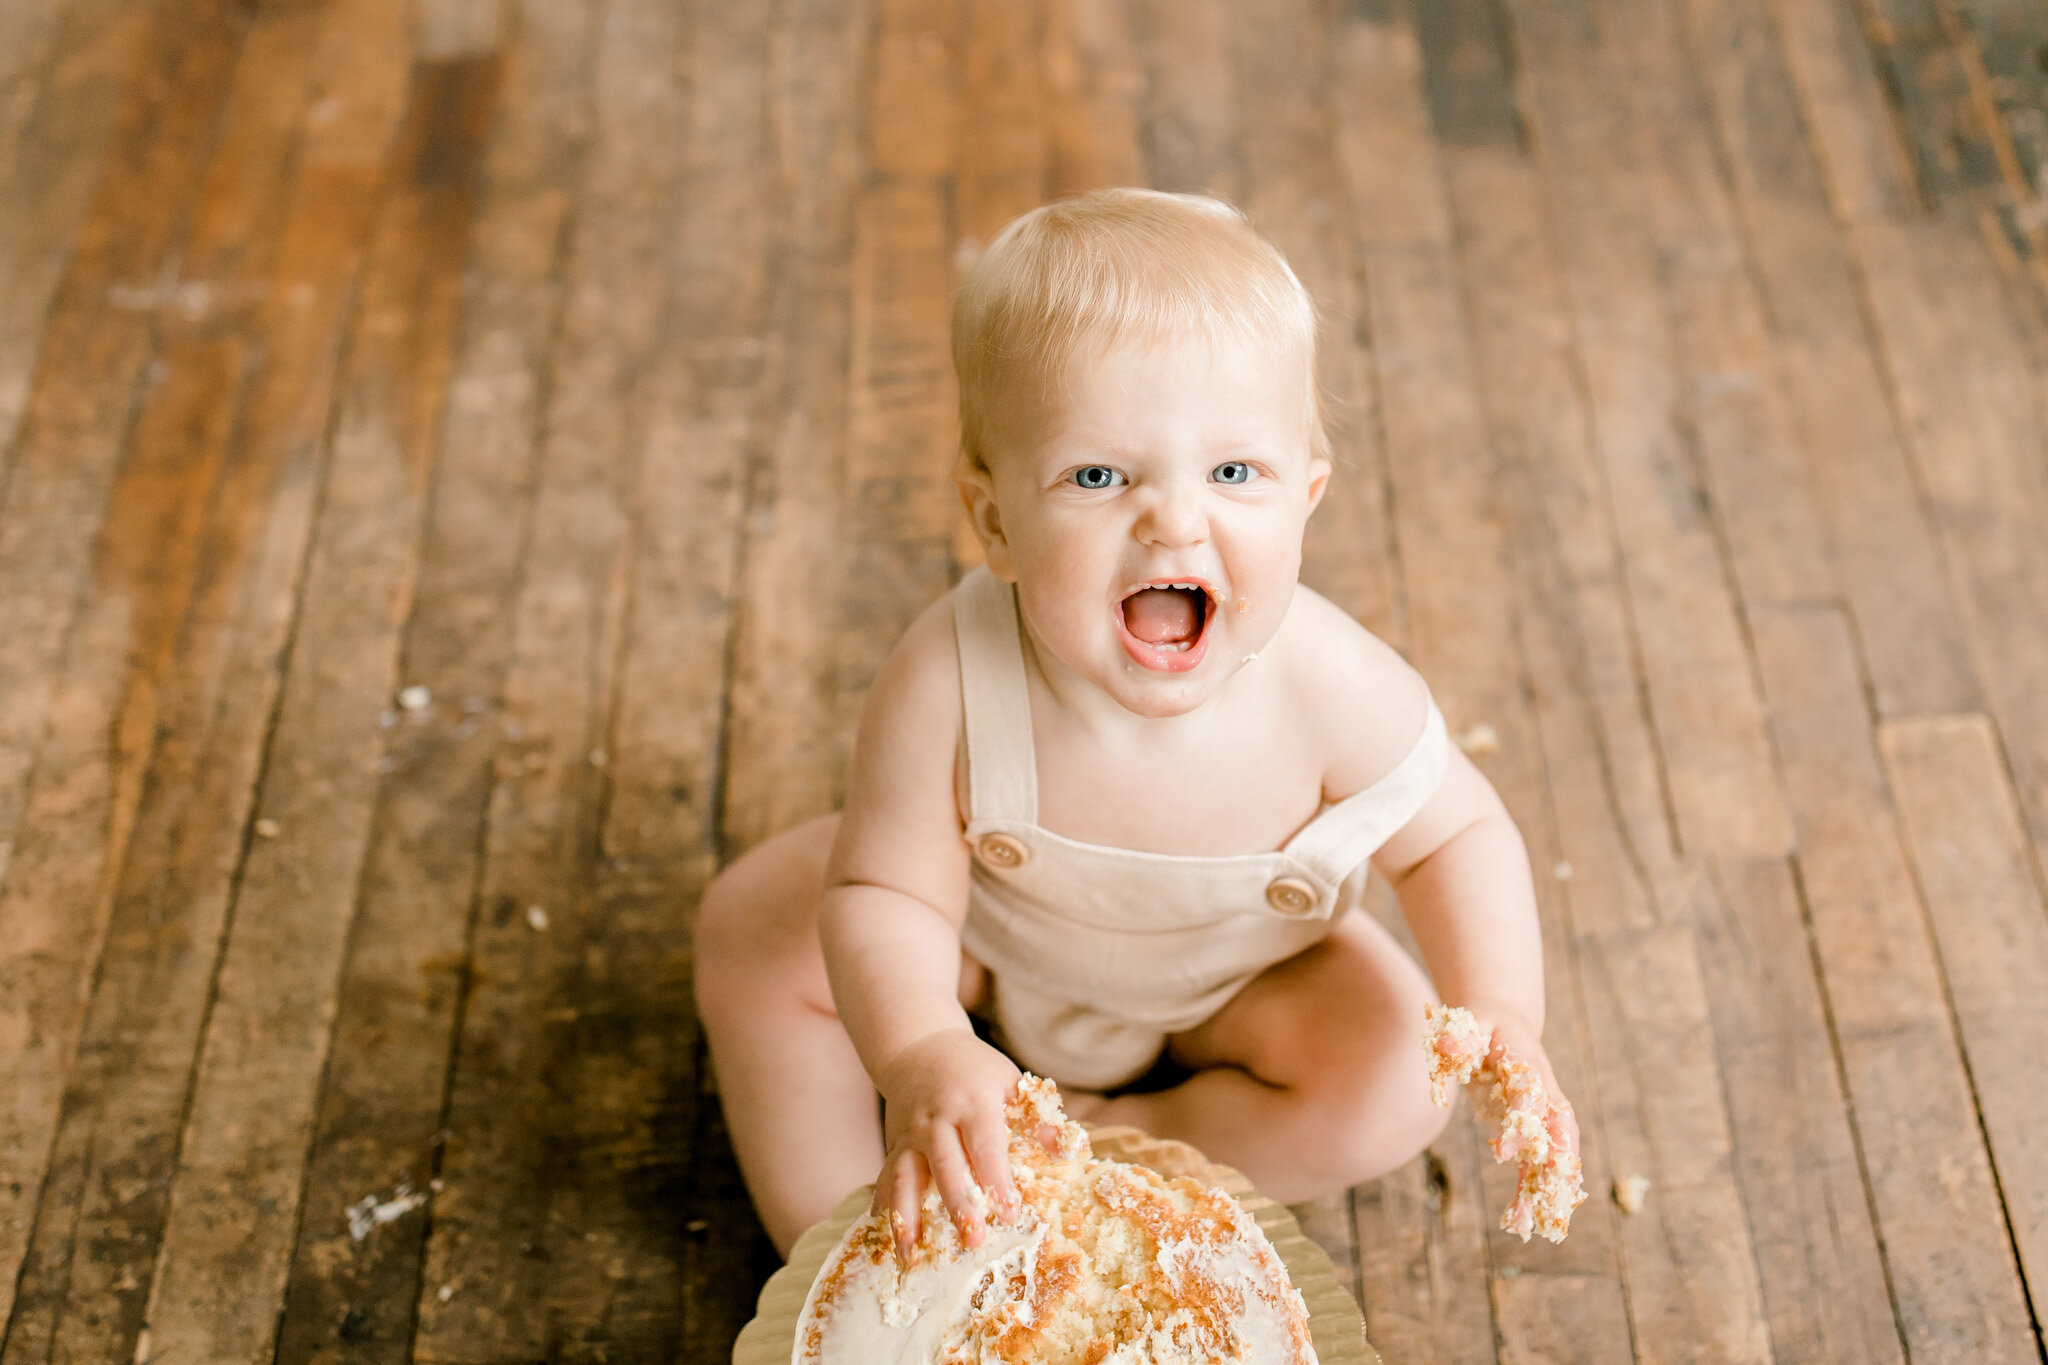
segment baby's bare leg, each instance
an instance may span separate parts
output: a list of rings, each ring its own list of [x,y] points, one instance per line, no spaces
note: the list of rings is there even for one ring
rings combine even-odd
[[[757,1211],[772,1241],[783,1255],[806,1228],[826,1215],[852,1188],[874,1179],[884,1155],[876,1094],[836,1014],[820,950],[816,919],[826,859],[840,818],[836,814],[807,822],[766,841],[729,866],[705,892],[695,929],[696,994],[736,1155]]]
[[[884,1159],[878,1097],[836,1013],[822,956],[816,920],[827,858],[838,827],[837,813],[807,822],[767,840],[724,870],[703,896],[695,929],[695,989],[736,1157],[759,1216],[783,1256],[805,1229],[827,1215],[851,1189],[874,1180]],[[970,1009],[985,986],[985,973],[963,954],[960,999]]]
[[[1295,1203],[1377,1177],[1409,1160],[1440,1133],[1448,1112],[1430,1103],[1421,1038],[1424,1003],[1434,998],[1421,971],[1385,930],[1364,914],[1348,914],[1325,941],[1265,971],[1213,1018],[1172,1040],[1172,1056],[1198,1073],[1172,1090],[1111,1100],[1087,1115],[1096,1124],[1125,1123],[1192,1143],[1210,1157],[1240,1169],[1269,1197]]]

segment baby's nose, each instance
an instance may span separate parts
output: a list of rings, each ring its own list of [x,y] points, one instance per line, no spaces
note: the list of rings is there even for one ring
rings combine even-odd
[[[1199,489],[1176,487],[1161,488],[1150,501],[1133,530],[1142,543],[1170,548],[1202,543],[1207,537],[1206,516]]]

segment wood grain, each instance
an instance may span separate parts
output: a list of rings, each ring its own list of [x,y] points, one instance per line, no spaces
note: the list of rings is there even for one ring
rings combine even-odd
[[[1880,742],[1962,1042],[2013,1241],[2035,1305],[2048,1282],[2048,1153],[2037,1088],[2022,1081],[2048,1041],[2048,1003],[2039,986],[2048,976],[2048,915],[1995,730],[1982,715],[1901,719],[1881,728]]]
[[[1681,847],[1687,854],[1785,852],[1792,830],[1775,782],[1767,732],[1727,564],[1687,423],[1684,359],[1661,281],[1651,150],[1640,142],[1646,114],[1603,92],[1641,93],[1644,83],[1623,79],[1628,55],[1584,42],[1578,29],[1599,21],[1568,8],[1531,6],[1513,11],[1529,115],[1543,150],[1549,202],[1562,268],[1570,284],[1581,357],[1645,680]],[[1599,32],[1628,32],[1632,26],[1618,23]]]
[[[319,232],[305,242],[313,207],[296,186],[273,224],[255,235],[229,206],[276,192],[299,131],[290,100],[273,103],[299,79],[321,28],[316,14],[256,27],[224,97],[240,117],[200,183],[200,215],[188,260],[274,300],[243,338],[196,328],[190,341],[173,342],[137,437],[131,510],[111,524],[138,538],[104,561],[115,575],[87,600],[86,661],[96,650],[100,698],[74,688],[52,741],[74,748],[46,790],[76,799],[45,807],[32,790],[32,853],[9,879],[8,1023],[25,1045],[6,1054],[21,1103],[6,1110],[9,1178],[0,1188],[20,1203],[0,1223],[6,1285],[35,1306],[9,1334],[9,1351],[60,1332],[69,1282],[91,1287],[99,1268],[87,1258],[74,1270],[72,1245],[96,1162],[119,1168],[137,1155],[132,1143],[161,1144],[177,1121],[242,823],[269,718],[267,679],[281,636],[268,631],[222,696],[222,671],[241,635],[236,619],[258,519],[281,509],[284,540],[253,566],[289,606],[306,498],[265,505],[279,462],[298,452],[300,481],[309,482],[317,428],[280,429],[277,394],[301,401],[292,367],[329,337],[356,246],[346,182],[317,185]],[[211,448],[209,432],[232,415],[236,387],[218,367],[249,341],[265,345],[269,362],[253,384],[237,437],[223,453]],[[162,1049],[169,1089],[158,1093],[125,1071],[136,1058],[116,1038],[147,1039]],[[194,507],[147,508],[143,490],[163,495],[165,474],[205,511],[196,549],[180,549]],[[137,953],[181,958],[170,979],[127,997]],[[104,1107],[135,1104],[141,1114],[121,1136],[95,1135]],[[144,1277],[114,1271],[130,1301],[103,1321],[134,1324]],[[274,269],[308,292],[289,308],[266,285]],[[109,729],[128,736],[114,755],[92,752]],[[107,946],[90,1000],[79,984],[92,973],[101,935]],[[169,517],[152,544],[141,517]],[[110,186],[109,215],[127,206],[123,191]],[[20,1262],[33,1230],[33,1261],[17,1280]],[[135,853],[121,860],[122,834],[131,827]],[[205,812],[189,836],[183,827],[193,809]],[[323,271],[341,276],[319,294]]]
[[[1760,614],[1751,620],[1800,835],[1799,864],[1815,945],[1872,1190],[1872,1201],[1909,1358],[1944,1360],[2022,1360],[2037,1350],[2010,1241],[1964,1232],[2003,1224],[2003,1215],[1964,1063],[1861,694],[1848,632],[1837,611],[1818,607]]]
[[[32,3],[8,8],[9,15],[42,18],[48,65],[37,71],[30,39],[17,51],[23,67],[7,98],[7,122],[0,122],[0,133],[13,126],[14,138],[0,144],[0,488],[6,485],[38,355],[45,345],[53,299],[76,247],[82,219],[91,207],[132,75],[154,32],[146,6],[135,0],[73,0],[55,17],[55,5]]]
[[[800,12],[785,93],[779,96],[796,169],[788,189],[794,235],[779,278],[771,325],[783,355],[783,386],[750,476],[725,736],[728,758],[719,822],[720,848],[734,856],[774,833],[835,807],[839,791],[838,747],[844,740],[834,694],[836,651],[817,647],[835,630],[841,609],[835,589],[841,560],[842,473],[846,457],[854,203],[862,165],[853,110],[865,93],[866,60],[858,37],[874,16],[866,5],[808,4]]]
[[[299,607],[305,633],[293,651],[268,756],[273,773],[256,811],[278,831],[253,842],[243,870],[195,1075],[146,1318],[151,1349],[206,1359],[260,1361],[272,1356],[315,1116],[381,772],[378,711],[398,689],[401,625],[411,611],[459,290],[481,134],[488,121],[493,73],[488,63],[458,62],[420,68],[392,157],[390,187],[370,248],[360,306],[340,388],[330,468]]]
[[[591,128],[564,273],[563,316],[552,353],[524,572],[510,613],[511,647],[469,966],[445,1121],[447,1136],[419,1300],[413,1355],[422,1361],[527,1358],[581,1350],[608,1301],[585,1292],[605,1275],[601,1243],[585,1242],[579,1204],[611,1192],[590,1177],[606,1159],[580,1143],[578,1055],[587,1005],[603,1024],[602,999],[579,994],[586,969],[605,965],[596,876],[609,775],[590,755],[608,745],[634,560],[635,496],[652,421],[665,323],[665,280],[691,126],[686,81],[698,11],[650,4],[613,6],[593,34]],[[654,1263],[634,1271],[673,1276],[672,1266]]]

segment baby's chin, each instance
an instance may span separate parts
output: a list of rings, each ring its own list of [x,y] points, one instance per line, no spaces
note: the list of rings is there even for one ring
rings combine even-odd
[[[1237,670],[1235,666],[1219,657],[1210,657],[1194,670],[1183,672],[1155,672],[1125,657],[1114,661],[1096,677],[1097,684],[1125,710],[1147,719],[1165,719],[1192,713],[1214,698]]]

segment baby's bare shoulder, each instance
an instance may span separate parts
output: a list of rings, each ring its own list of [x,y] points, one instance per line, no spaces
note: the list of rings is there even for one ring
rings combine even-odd
[[[1326,598],[1302,586],[1289,615],[1285,682],[1325,756],[1325,793],[1333,800],[1364,789],[1397,766],[1413,747],[1426,721],[1430,693],[1425,681],[1400,653]]]
[[[877,672],[863,709],[838,834],[827,876],[832,883],[857,882],[892,887],[936,907],[964,906],[967,866],[953,779],[962,712],[950,596],[929,607],[913,623]]]
[[[951,753],[962,716],[958,657],[951,597],[950,593],[921,612],[885,659],[872,684],[862,715],[862,730],[912,731]],[[890,737],[900,742],[905,736],[899,733]]]

